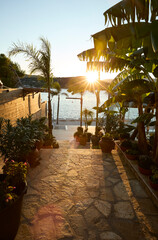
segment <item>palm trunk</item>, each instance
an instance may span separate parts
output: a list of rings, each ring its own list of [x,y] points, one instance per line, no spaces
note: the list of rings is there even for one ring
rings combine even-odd
[[[52,122],[52,114],[51,101],[50,86],[50,80],[48,77],[48,129],[49,127],[48,131],[50,138],[52,135],[52,131],[53,127]]]
[[[81,106],[80,119],[80,127],[82,127],[82,115],[83,101],[83,93],[81,91],[81,97],[80,102],[81,100]]]
[[[142,122],[138,122],[138,138],[139,148],[142,154],[148,154],[149,150],[148,152],[148,147],[146,139],[145,129],[144,122],[140,121]],[[139,101],[138,106],[139,115],[140,117],[143,113],[142,103],[143,102]]]
[[[96,127],[95,134],[98,135],[98,114],[99,100],[99,92],[97,89],[96,96],[97,105],[96,108],[97,106],[96,111]]]
[[[156,113],[156,117],[155,132],[154,147],[154,159],[158,166],[158,93],[156,90],[155,95],[155,103]]]
[[[56,122],[58,125],[59,121],[59,112],[60,98],[60,94],[58,94],[58,99],[57,112],[57,122]]]

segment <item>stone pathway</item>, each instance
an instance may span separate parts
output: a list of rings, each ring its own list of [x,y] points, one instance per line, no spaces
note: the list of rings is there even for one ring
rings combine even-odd
[[[60,149],[41,150],[41,164],[34,169],[30,169],[28,177],[28,191],[24,199],[22,213],[21,224],[15,240],[109,240],[154,240],[158,239],[158,210],[153,204],[151,200],[141,186],[124,162],[122,162],[115,149],[111,154],[102,154],[101,149],[72,149],[68,141],[59,141]]]

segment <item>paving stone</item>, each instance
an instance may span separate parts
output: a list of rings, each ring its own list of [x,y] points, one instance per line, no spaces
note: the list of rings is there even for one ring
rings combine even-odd
[[[86,182],[87,189],[95,189],[93,190],[99,189],[99,180],[98,180],[94,178],[92,180],[92,178],[87,181],[89,182]]]
[[[156,215],[158,216],[157,208],[155,207],[150,199],[146,199],[142,198],[137,200],[139,201],[138,202],[140,210],[145,214],[152,215]]]
[[[100,200],[104,200],[112,202],[114,201],[114,198],[113,193],[111,188],[105,187],[106,188],[102,188],[100,192],[99,198]]]
[[[86,198],[88,199],[84,199],[80,201],[75,204],[76,210],[76,212],[80,212],[85,210],[92,204],[94,200],[91,198]]]
[[[126,219],[116,219],[113,221],[111,221],[111,225],[114,230],[115,228],[115,232],[119,232],[123,239],[132,240],[141,240],[150,239],[154,240],[151,238],[146,238],[142,231],[142,227],[143,226],[139,225],[139,221],[137,221]]]
[[[52,204],[44,206],[41,208],[40,208],[36,215],[34,217],[31,223],[31,231],[34,238],[35,239],[41,239],[41,235],[42,237],[42,239],[54,240],[67,237],[72,237],[73,235],[71,231],[71,229],[68,223],[66,222],[62,213],[58,207]]]
[[[94,202],[95,207],[106,217],[108,217],[110,215],[111,211],[111,204],[105,201],[99,200],[98,200]]]
[[[40,197],[37,195],[26,195],[25,197],[24,195],[24,200],[22,210],[22,216],[23,214],[25,218],[28,219],[32,219],[36,213],[38,209],[40,206]]]
[[[114,207],[114,213],[116,217],[120,218],[129,219],[133,219],[135,216],[133,209],[130,203],[131,202],[119,202],[115,204]]]
[[[97,221],[96,226],[98,230],[98,232],[111,231],[111,227],[106,218],[100,218],[98,222]]]
[[[123,183],[121,182],[120,182],[114,186],[114,192],[117,200],[129,200],[129,197],[125,187]]]
[[[130,183],[132,189],[135,196],[142,198],[146,198],[149,196],[147,194],[141,185],[138,180],[134,179],[136,180],[131,180]]]
[[[74,170],[70,170],[67,175],[69,177],[74,177],[78,176],[78,173]]]
[[[84,236],[86,240],[87,232],[88,231],[87,228],[86,223],[82,215],[77,214],[75,215],[71,215],[69,216],[69,220],[71,227],[75,233],[76,234],[80,236]]]
[[[22,226],[21,224],[18,230],[18,232],[15,238],[15,240],[20,240],[24,239],[24,235],[25,236],[25,240],[34,240],[32,236],[32,233],[30,232],[30,228],[27,224],[23,224]]]
[[[28,177],[28,184],[29,188],[28,193],[24,196],[24,200],[20,228],[15,240],[20,240],[22,239],[29,240],[96,240],[112,239],[133,240],[138,240],[147,239],[154,240],[158,239],[158,230],[157,226],[158,218],[158,212],[144,190],[134,176],[129,171],[129,165],[124,166],[123,163],[115,150],[110,154],[102,154],[101,149],[70,149],[68,141],[66,142],[62,141],[60,149],[44,150],[41,151],[41,164],[36,168],[30,170]]]
[[[97,223],[101,217],[101,215],[99,211],[92,206],[86,210],[84,215],[88,225],[92,227],[92,223],[94,226],[96,222]]]
[[[113,232],[110,232],[106,231],[108,232],[104,232],[100,234],[100,239],[103,240],[121,240],[122,238],[120,236]]]

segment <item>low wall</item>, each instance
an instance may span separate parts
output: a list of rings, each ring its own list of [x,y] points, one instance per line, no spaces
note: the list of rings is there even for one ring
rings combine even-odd
[[[29,115],[33,115],[33,118],[47,117],[47,103],[46,101],[42,103],[41,102],[41,94],[39,93],[30,93],[24,96],[23,94],[23,90],[21,89],[9,89],[0,92],[0,117],[2,117],[6,119],[10,119],[13,124],[15,123],[17,118],[25,117]]]

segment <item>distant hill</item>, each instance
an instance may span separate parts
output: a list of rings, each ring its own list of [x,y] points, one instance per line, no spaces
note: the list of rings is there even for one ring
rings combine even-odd
[[[45,83],[42,77],[37,75],[25,75],[24,77],[20,79],[23,85],[23,86],[28,87],[35,87],[40,88],[45,87]],[[76,77],[55,77],[53,78],[55,82],[59,82],[59,83],[61,87],[67,89],[69,86],[70,82],[74,84],[79,84],[87,78],[84,76],[78,76]],[[107,79],[102,81],[103,89],[108,86],[111,80],[109,79]]]

